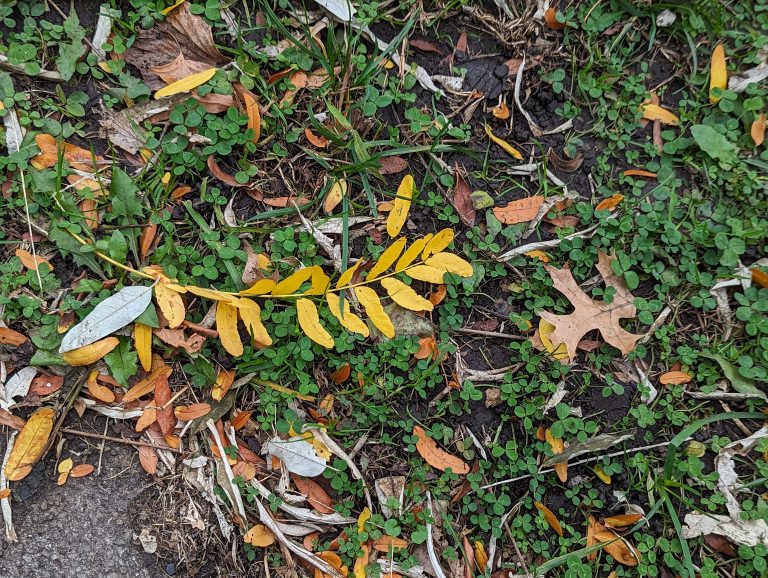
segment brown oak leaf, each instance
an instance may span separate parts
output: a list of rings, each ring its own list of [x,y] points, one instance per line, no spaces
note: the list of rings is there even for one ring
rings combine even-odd
[[[594,329],[598,329],[606,342],[620,350],[625,355],[633,350],[637,342],[643,336],[630,333],[622,328],[619,323],[620,319],[634,318],[637,313],[634,303],[634,297],[621,279],[612,272],[611,263],[615,258],[599,252],[597,268],[606,285],[615,289],[615,293],[611,303],[591,299],[581,288],[573,277],[569,268],[558,269],[551,266],[546,266],[556,289],[569,299],[575,309],[573,313],[566,315],[558,315],[545,311],[539,313],[542,318],[554,325],[555,329],[549,337],[552,343],[565,344],[571,361],[575,355],[578,344],[585,334]]]

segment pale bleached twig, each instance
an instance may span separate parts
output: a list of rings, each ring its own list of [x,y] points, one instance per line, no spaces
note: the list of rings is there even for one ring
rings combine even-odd
[[[10,495],[0,500],[0,505],[2,509],[6,535],[6,539],[10,542],[17,542],[18,540],[12,520],[12,512]],[[13,448],[16,437],[18,432],[12,431],[8,438],[6,450],[4,457],[0,466],[0,491],[8,488],[8,484],[5,473],[5,469]]]

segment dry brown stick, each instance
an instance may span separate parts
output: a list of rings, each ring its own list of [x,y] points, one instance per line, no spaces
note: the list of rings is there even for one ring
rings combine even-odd
[[[136,441],[112,436],[108,436],[101,434],[88,432],[66,428],[62,428],[59,432],[84,437],[99,439],[136,446],[143,446],[175,453],[184,453],[179,449],[162,446],[142,441]]]
[[[58,434],[61,430],[65,419],[78,396],[85,382],[85,371],[82,370],[75,384],[70,391],[65,405],[53,429],[40,459],[44,458],[50,450],[54,443],[54,441]]]
[[[466,328],[462,328],[452,331],[455,333],[488,337],[492,337],[499,338],[515,340],[527,340],[528,337],[521,335],[517,335],[490,331],[470,329]]]

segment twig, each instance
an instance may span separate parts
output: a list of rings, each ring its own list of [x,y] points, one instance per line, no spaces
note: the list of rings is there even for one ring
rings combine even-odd
[[[147,442],[130,440],[96,433],[82,431],[69,428],[61,428],[59,433],[66,434],[75,435],[83,437],[99,439],[114,442],[136,446],[150,447],[158,450],[162,450],[180,454],[180,453],[184,453],[179,449],[168,447],[159,446],[155,444]]]
[[[599,224],[595,224],[588,228],[581,231],[577,231],[566,236],[561,239],[554,239],[546,241],[534,242],[514,248],[500,255],[493,258],[499,262],[505,262],[510,260],[514,257],[535,250],[558,246],[564,240],[582,237],[591,237],[594,232],[597,228]]]
[[[0,54],[0,68],[4,69],[10,72],[31,76],[35,76],[47,80],[57,82],[63,81],[63,79],[58,72],[54,71],[42,70],[34,75],[29,75],[26,71],[23,66],[13,64],[9,62],[7,56]]]
[[[456,333],[488,337],[523,341],[529,339],[524,336],[498,332],[462,328],[452,331]]]
[[[102,466],[103,455],[106,443],[106,439],[102,439],[99,450],[99,457],[97,471],[97,476],[100,475]],[[109,418],[107,417],[105,421],[104,433],[102,435],[106,436],[107,431],[109,424]]]
[[[430,561],[434,572],[437,578],[447,578],[440,566],[439,561],[435,552],[432,533],[432,525],[431,521],[426,521],[427,539],[427,548]],[[431,494],[427,491],[427,500],[429,512],[429,519],[434,518],[434,512],[432,504]]]
[[[0,505],[2,509],[3,516],[6,534],[6,539],[10,542],[17,542],[18,540],[12,520],[12,512],[10,498],[11,497],[7,496],[0,500]],[[8,485],[5,473],[6,464],[11,454],[18,431],[12,431],[7,442],[6,452],[0,465],[0,491],[7,489]]]
[[[85,373],[81,372],[79,377],[69,394],[68,398],[62,412],[53,428],[52,432],[41,456],[41,459],[47,455],[53,445],[55,438],[62,429],[63,424],[70,410],[78,396],[85,382]]]

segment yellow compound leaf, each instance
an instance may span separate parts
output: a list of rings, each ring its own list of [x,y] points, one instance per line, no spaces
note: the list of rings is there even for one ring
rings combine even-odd
[[[65,362],[71,366],[82,366],[89,365],[99,360],[112,350],[119,344],[119,340],[115,337],[108,337],[103,339],[82,347],[66,352],[61,355]]]
[[[416,265],[408,268],[405,272],[405,274],[414,279],[435,284],[442,284],[444,281],[444,275],[445,271],[428,265]]]
[[[394,302],[404,308],[415,311],[431,311],[435,308],[430,301],[420,296],[410,287],[401,281],[391,278],[386,278],[381,280],[382,285]]]
[[[283,296],[292,294],[296,292],[304,282],[306,282],[312,275],[314,270],[314,266],[312,267],[308,267],[297,271],[278,283],[272,291],[272,296]]]
[[[152,328],[149,326],[142,323],[136,322],[134,326],[134,343],[140,363],[144,371],[150,372],[152,360]]]
[[[277,284],[274,280],[270,279],[262,279],[255,282],[252,286],[245,290],[238,293],[243,296],[254,296],[267,294],[274,290]]]
[[[238,357],[242,355],[244,350],[239,334],[237,325],[238,317],[238,309],[233,305],[225,301],[221,301],[217,304],[216,315],[216,326],[222,345],[227,352],[233,356]]]
[[[360,334],[365,337],[369,337],[369,330],[367,325],[356,315],[351,312],[348,298],[344,299],[343,312],[342,316],[339,294],[331,293],[327,293],[326,296],[330,313],[337,318],[342,326],[351,332]]]
[[[311,300],[301,298],[296,301],[297,314],[299,325],[303,332],[312,340],[326,348],[331,348],[335,345],[332,337],[321,324],[316,306]]]
[[[641,106],[641,111],[642,109],[644,119],[652,121],[658,120],[663,124],[675,126],[679,125],[679,118],[670,111],[652,103],[647,103]]]
[[[201,72],[190,75],[171,84],[161,89],[156,92],[154,98],[159,99],[181,93],[188,92],[209,81],[217,72],[219,68],[212,68]]]
[[[257,524],[247,531],[243,538],[245,542],[254,547],[267,547],[271,545],[275,542],[275,537],[271,530],[262,524]]]
[[[451,253],[441,252],[430,257],[425,260],[425,264],[465,278],[473,276],[473,268],[471,264],[465,260]]]
[[[264,345],[271,345],[273,341],[262,322],[261,317],[261,311],[259,305],[251,299],[241,298],[237,304],[241,319],[252,337],[258,342]]]
[[[40,458],[50,436],[53,426],[54,410],[50,408],[42,408],[32,414],[18,435],[5,467],[5,476],[10,481],[18,481],[26,477]]]
[[[542,512],[547,523],[559,536],[563,537],[563,530],[561,525],[559,521],[552,511],[540,502],[534,502],[535,507]]]
[[[389,247],[384,251],[376,263],[369,272],[367,276],[367,280],[372,280],[377,278],[389,268],[398,258],[402,253],[407,241],[405,237],[402,237],[398,239]]]
[[[347,194],[348,186],[346,180],[340,179],[333,184],[329,190],[323,202],[323,211],[327,214],[333,213],[333,211]]]
[[[155,299],[163,315],[166,319],[171,329],[177,328],[185,320],[185,307],[181,295],[177,292],[169,288],[167,284],[162,279],[154,285],[154,289]]]
[[[714,49],[712,54],[710,66],[710,78],[709,99],[712,104],[717,103],[722,97],[713,95],[713,89],[719,89],[724,90],[727,88],[728,78],[724,48],[722,44],[718,44]]]
[[[397,190],[397,196],[394,202],[392,211],[389,213],[386,224],[388,234],[392,239],[398,236],[408,216],[415,187],[415,183],[412,175],[409,174],[404,177]]]
[[[422,252],[430,237],[424,237],[414,241],[405,251],[400,257],[395,266],[395,271],[400,272],[410,265]]]
[[[519,160],[523,160],[523,157],[521,153],[511,145],[502,139],[496,136],[492,131],[489,125],[485,124],[485,131],[488,136],[495,144],[499,146],[509,154],[515,158]]]
[[[395,334],[394,326],[390,318],[384,310],[378,295],[373,289],[363,286],[355,287],[355,293],[358,300],[365,310],[366,314],[379,331],[388,338],[393,338]]]
[[[362,260],[358,260],[352,267],[348,267],[340,276],[336,284],[335,288],[338,289],[344,287],[350,283],[356,271],[362,262]]]
[[[454,233],[452,229],[443,229],[427,240],[422,255],[422,259],[426,260],[428,258],[432,255],[439,252],[448,247],[453,240],[454,236]]]

